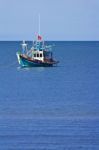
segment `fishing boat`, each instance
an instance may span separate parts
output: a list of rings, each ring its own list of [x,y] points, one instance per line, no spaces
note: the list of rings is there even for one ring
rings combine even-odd
[[[54,60],[52,51],[52,47],[50,44],[49,46],[45,45],[45,42],[43,41],[41,36],[39,35],[38,34],[36,41],[34,41],[31,48],[29,49],[28,50],[28,45],[24,40],[22,44],[21,43],[22,47],[22,51],[18,51],[16,55],[17,55],[18,61],[21,67],[41,67],[39,66],[44,67],[49,67],[57,64],[59,61]]]
[[[53,55],[52,50],[51,51],[52,46],[45,46],[44,42],[42,41],[41,40],[41,36],[38,36],[38,40],[33,43],[33,45],[30,50],[28,50],[27,43],[24,41],[23,40],[22,47],[22,51],[18,51],[17,54],[18,61],[22,68],[23,67],[35,67],[39,66],[39,67],[41,66],[46,67],[55,65],[60,61],[57,61],[53,59]]]
[[[28,50],[28,46],[26,42],[24,41],[23,40],[22,47],[22,51],[18,51],[17,54],[18,61],[21,67],[47,67],[55,65],[59,63],[59,61],[57,61],[53,58],[52,47],[51,45],[47,46],[46,44],[45,46],[45,43],[41,35],[40,30],[40,13],[39,15],[38,34],[35,41],[33,43],[31,48],[29,49]]]

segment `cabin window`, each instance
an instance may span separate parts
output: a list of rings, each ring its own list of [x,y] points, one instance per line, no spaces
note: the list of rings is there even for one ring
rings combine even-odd
[[[41,52],[40,57],[42,57],[42,53]]]
[[[36,57],[36,54],[34,54],[34,57]]]
[[[39,54],[37,54],[37,57],[39,57]]]

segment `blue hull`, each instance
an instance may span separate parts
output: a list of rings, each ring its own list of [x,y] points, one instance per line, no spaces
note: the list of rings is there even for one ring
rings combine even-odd
[[[19,54],[17,52],[18,61],[22,68],[23,67],[49,67],[53,66],[53,64],[45,63],[37,61],[36,63],[36,61],[32,61],[27,59],[23,57]]]

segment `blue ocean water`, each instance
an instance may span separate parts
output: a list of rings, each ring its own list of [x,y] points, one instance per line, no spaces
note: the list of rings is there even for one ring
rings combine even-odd
[[[61,62],[55,67],[49,67],[27,68],[23,69],[19,67],[16,56],[16,52],[21,48],[21,42],[0,42],[0,150],[99,150],[99,42],[46,42],[49,44],[55,44],[53,50],[54,56]],[[29,42],[31,47],[32,42]]]

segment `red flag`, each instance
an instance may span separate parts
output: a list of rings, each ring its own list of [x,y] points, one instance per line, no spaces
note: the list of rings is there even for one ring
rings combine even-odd
[[[39,34],[38,36],[38,40],[42,40],[42,38]]]

